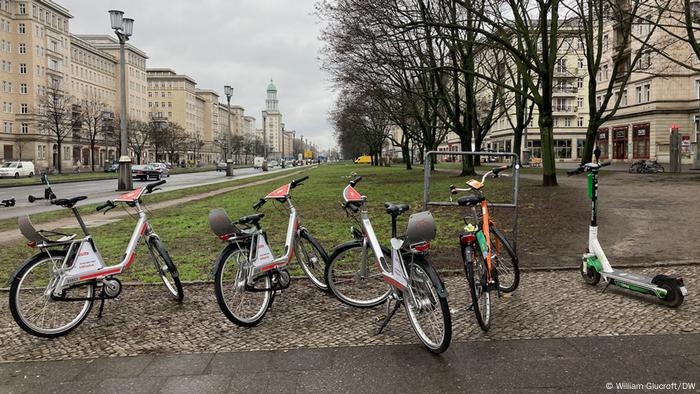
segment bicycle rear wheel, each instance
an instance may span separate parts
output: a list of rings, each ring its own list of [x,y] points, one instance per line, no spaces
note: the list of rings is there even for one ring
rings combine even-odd
[[[328,285],[326,284],[324,275],[326,262],[323,256],[325,255],[317,241],[305,230],[300,232],[299,236],[296,241],[296,254],[297,260],[306,275],[315,286],[324,291],[328,291]]]
[[[450,314],[446,296],[440,294],[439,290],[442,286],[436,273],[431,265],[421,257],[415,256],[412,262],[408,263],[408,286],[403,295],[403,300],[409,320],[417,336],[428,350],[434,353],[442,353],[447,349],[451,341],[452,331]]]
[[[471,254],[471,257],[465,255],[465,267],[466,275],[469,286],[472,302],[471,308],[474,312],[478,323],[483,331],[488,331],[490,326],[491,312],[491,306],[490,291],[487,280],[486,265],[482,255],[478,249],[471,252],[467,251],[464,252]]]
[[[149,250],[158,273],[165,286],[168,291],[178,303],[181,303],[184,297],[184,293],[177,269],[169,254],[163,245],[160,239],[156,237],[152,237],[147,242]]]
[[[363,248],[362,242],[358,241],[342,245],[336,249],[330,258],[325,273],[325,279],[332,293],[342,302],[348,305],[361,308],[373,307],[384,303],[391,291],[391,286],[384,281],[383,275],[377,264],[376,259],[371,247]],[[385,260],[390,261],[390,252],[382,247]]]
[[[80,285],[63,291],[60,297],[84,299],[80,301],[65,301],[57,300],[52,296],[54,287],[59,278],[54,272],[61,267],[66,254],[62,251],[52,251],[51,255],[44,253],[35,256],[25,263],[14,278],[11,285],[9,301],[11,313],[15,321],[23,330],[32,335],[41,337],[52,338],[65,335],[80,325],[88,315],[92,307],[95,287],[92,283]]]
[[[239,247],[235,244],[231,244],[224,249],[219,257],[216,268],[215,281],[215,291],[218,304],[227,318],[239,326],[250,327],[257,325],[265,315],[273,300],[273,291],[261,289],[271,289],[271,280],[269,274],[259,278],[252,285],[261,291],[251,291],[245,288],[249,270],[252,269],[252,263],[249,259],[249,249],[245,247]]]
[[[510,244],[502,232],[490,225],[491,240],[492,262],[498,272],[498,282],[500,291],[508,293],[514,291],[519,286],[520,274],[518,263],[518,259]]]

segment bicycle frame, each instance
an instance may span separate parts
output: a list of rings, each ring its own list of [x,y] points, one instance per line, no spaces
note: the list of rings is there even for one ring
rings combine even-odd
[[[404,241],[396,237],[394,232],[391,241],[392,264],[391,271],[388,270],[384,255],[369,218],[369,214],[363,203],[360,212],[360,223],[363,229],[363,261],[367,262],[367,243],[371,247],[376,257],[378,266],[382,272],[385,281],[402,291],[406,289],[408,285],[408,279],[405,273],[406,271],[401,253],[401,248]],[[360,195],[351,185],[347,185],[343,192],[344,196],[352,198]]]

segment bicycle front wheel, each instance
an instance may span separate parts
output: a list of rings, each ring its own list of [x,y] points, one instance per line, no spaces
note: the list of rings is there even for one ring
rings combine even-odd
[[[514,291],[519,286],[520,274],[518,263],[518,259],[512,247],[502,232],[490,225],[492,261],[498,273],[498,282],[500,291],[508,293]]]
[[[383,303],[391,292],[391,286],[384,281],[382,272],[378,266],[376,257],[371,247],[364,247],[360,241],[349,243],[338,247],[330,258],[325,273],[325,278],[332,293],[342,302],[348,305],[361,308],[373,307]],[[390,261],[390,252],[382,247],[385,260]]]
[[[328,286],[325,281],[324,275],[326,262],[323,256],[325,255],[317,241],[306,231],[301,231],[299,236],[296,241],[296,252],[297,260],[306,275],[315,286],[324,291],[328,291]]]
[[[66,253],[52,250],[51,254],[43,253],[29,260],[18,272],[11,283],[9,302],[12,315],[16,323],[25,331],[32,335],[41,337],[52,338],[65,335],[80,325],[88,315],[93,305],[94,287],[92,283],[79,285],[62,291],[58,300],[54,295],[54,289],[59,278],[55,271],[61,268]],[[75,301],[64,301],[59,299],[75,299]]]
[[[149,238],[148,247],[154,263],[160,277],[168,291],[178,303],[181,303],[184,297],[184,293],[177,269],[169,254],[158,237]]]
[[[413,261],[408,264],[408,286],[403,295],[403,300],[409,320],[417,336],[430,352],[441,353],[447,349],[451,341],[452,332],[451,323],[451,317],[447,301],[446,295],[441,295],[438,289],[442,287],[437,274],[429,263],[421,258],[415,257]]]
[[[257,325],[265,315],[271,305],[273,297],[273,291],[264,289],[271,289],[271,280],[269,275],[262,276],[254,281],[252,286],[257,292],[246,288],[249,270],[252,269],[252,263],[249,259],[249,249],[245,247],[239,247],[232,243],[220,255],[217,263],[215,279],[215,291],[218,304],[227,318],[239,326],[250,327]]]
[[[471,308],[474,312],[478,323],[483,331],[488,331],[490,326],[491,310],[490,289],[488,285],[486,264],[480,251],[475,249],[471,254],[471,257],[465,256],[465,267],[466,275],[469,286],[472,302]],[[469,251],[464,252],[469,254]]]

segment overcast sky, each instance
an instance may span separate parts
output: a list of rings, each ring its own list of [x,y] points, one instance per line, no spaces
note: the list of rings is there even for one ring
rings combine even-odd
[[[122,9],[126,16],[135,19],[134,30],[130,43],[145,51],[149,57],[147,67],[166,67],[196,79],[198,88],[218,91],[221,102],[226,102],[222,87],[227,83],[234,87],[233,103],[243,106],[246,114],[256,118],[257,128],[261,126],[267,86],[271,77],[278,88],[279,104],[286,130],[294,130],[324,148],[336,145],[326,116],[334,97],[317,61],[320,44],[318,19],[313,15],[314,1],[309,0],[53,0],[68,9],[73,16],[70,29],[73,34],[113,34],[109,24],[108,9]]]

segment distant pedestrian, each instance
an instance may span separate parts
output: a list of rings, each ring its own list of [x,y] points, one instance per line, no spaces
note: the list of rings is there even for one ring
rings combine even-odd
[[[595,157],[595,162],[596,164],[599,163],[600,155],[601,155],[601,151],[598,145],[597,144],[593,152]]]

